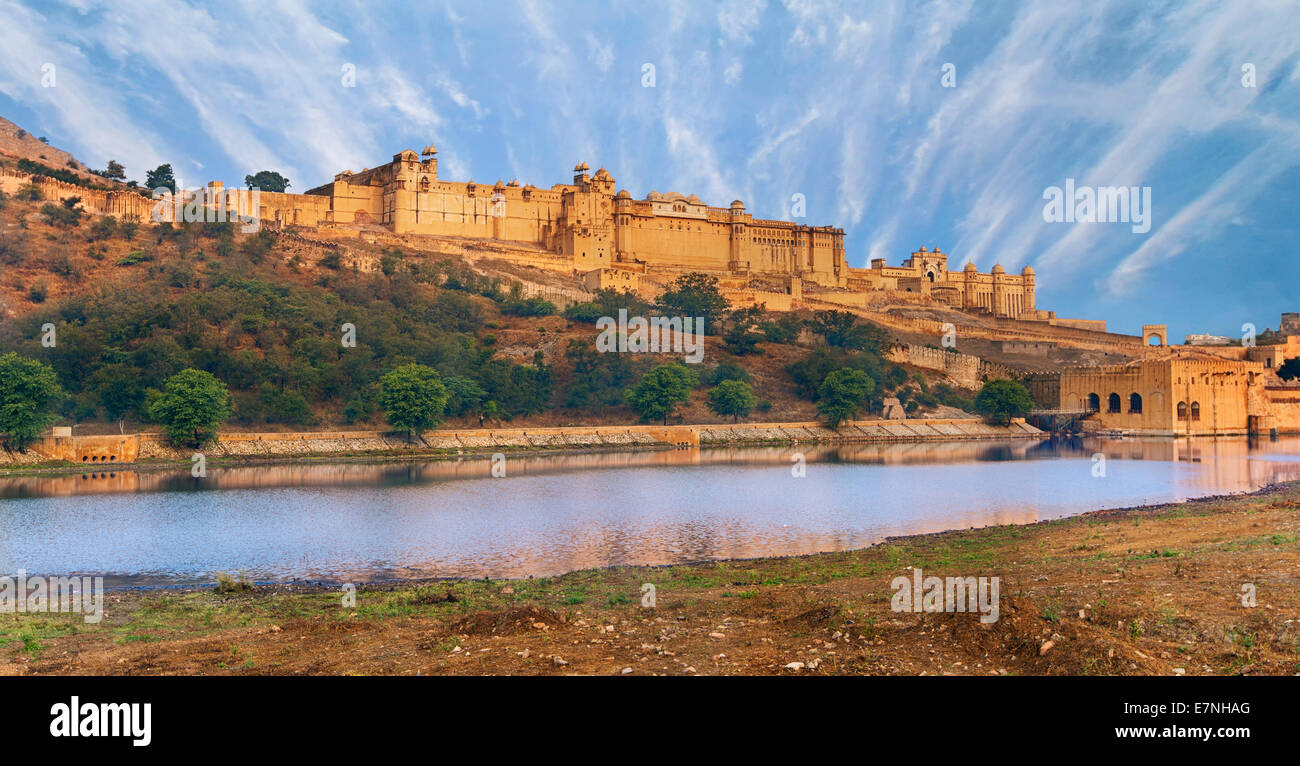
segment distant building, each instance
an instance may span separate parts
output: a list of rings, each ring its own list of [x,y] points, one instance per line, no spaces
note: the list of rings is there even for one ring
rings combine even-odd
[[[1236,360],[1199,352],[1172,353],[1115,365],[1073,367],[1056,372],[1031,374],[1026,381],[1036,404],[1043,409],[1070,410],[1093,413],[1086,421],[1102,429],[1163,436],[1212,435],[1281,432],[1300,433],[1300,389],[1283,385],[1272,369],[1258,361],[1247,359]]]
[[[1218,346],[1231,345],[1234,341],[1231,337],[1207,334],[1187,334],[1185,341],[1185,345],[1194,346]]]

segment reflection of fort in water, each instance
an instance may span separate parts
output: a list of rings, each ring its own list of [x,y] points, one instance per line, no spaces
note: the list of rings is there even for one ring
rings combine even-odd
[[[356,582],[397,577],[543,577],[583,568],[781,556],[861,548],[894,536],[1059,518],[1081,512],[1253,489],[1278,480],[1300,479],[1300,437],[1252,443],[1243,438],[1176,440],[1151,438],[799,445],[566,454],[520,454],[507,457],[505,479],[492,478],[491,456],[402,463],[344,462],[209,468],[206,479],[191,478],[188,468],[0,478],[0,556],[0,560],[22,562],[28,572],[96,572],[115,585],[210,583],[213,572],[246,570],[255,580]],[[1094,455],[1108,459],[1105,477],[1094,478]],[[794,479],[799,455],[807,474]]]
[[[852,444],[795,444],[780,446],[743,446],[574,454],[523,454],[506,456],[506,476],[513,477],[588,470],[721,465],[788,465],[797,453],[810,463],[905,465],[1062,458],[1088,458],[1101,453],[1108,460],[1137,460],[1204,464],[1196,483],[1232,492],[1272,482],[1278,466],[1251,458],[1260,454],[1300,455],[1300,438],[1258,439],[1241,437],[1213,438],[1082,438],[1051,441],[1037,440],[866,443]],[[198,491],[326,486],[387,486],[492,478],[492,457],[486,454],[453,459],[393,462],[352,462],[210,467],[205,478],[191,477],[188,468],[140,471],[127,467],[112,471],[0,478],[0,498],[56,496],[107,493]]]

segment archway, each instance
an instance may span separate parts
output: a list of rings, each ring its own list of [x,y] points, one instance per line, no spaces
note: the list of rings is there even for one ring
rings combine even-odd
[[[1090,393],[1088,396],[1087,410],[1091,412],[1096,412],[1100,411],[1100,396],[1096,393]]]
[[[1142,413],[1142,397],[1136,392],[1131,394],[1129,405],[1129,413],[1138,414]]]
[[[1163,324],[1148,324],[1142,326],[1142,333],[1143,343],[1150,346],[1165,347],[1168,345],[1167,336],[1167,326]]]
[[[1108,397],[1108,413],[1117,413],[1121,412],[1121,401],[1120,397],[1117,393],[1111,392]]]

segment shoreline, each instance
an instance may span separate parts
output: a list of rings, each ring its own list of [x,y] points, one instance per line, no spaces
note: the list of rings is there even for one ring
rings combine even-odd
[[[895,537],[854,551],[650,567],[589,568],[554,577],[514,580],[400,580],[357,585],[351,600],[337,586],[297,583],[221,592],[209,587],[122,590],[105,593],[103,622],[90,626],[73,614],[0,614],[0,674],[134,675],[138,674],[297,675],[339,674],[836,675],[1294,675],[1300,667],[1300,481],[1244,493],[1206,496],[1181,502],[1096,510],[1061,519]],[[1000,616],[991,624],[981,624],[979,613],[903,613],[891,609],[891,580],[916,568],[934,576],[989,576],[1001,579]],[[653,584],[658,602],[643,608],[644,583]],[[1253,607],[1243,604],[1243,582],[1249,586]]]
[[[919,543],[932,538],[941,543],[943,538],[976,529],[1031,528],[1073,520],[1112,518],[1118,519],[1175,508],[1273,495],[1292,487],[1300,491],[1300,480],[1292,482],[1272,483],[1255,490],[1219,493],[1166,502],[1085,511],[1056,519],[1046,519],[1018,524],[1013,523],[966,529],[952,529],[903,535],[891,535],[867,546],[840,550],[758,557],[702,559],[663,564],[612,565],[571,570],[551,575],[493,578],[449,577],[385,578],[347,583],[337,581],[253,581],[253,590],[266,595],[310,594],[336,593],[346,583],[368,590],[390,592],[433,585],[463,583],[512,583],[563,578],[580,574],[632,570],[656,571],[680,567],[701,567],[720,564],[748,564],[777,561],[812,560],[818,557],[857,553],[896,543]],[[208,585],[178,584],[104,586],[106,592],[140,592],[198,593],[215,592],[216,583]]]
[[[205,455],[208,466],[262,466],[310,463],[392,463],[443,460],[499,453],[572,455],[736,446],[769,446],[806,443],[825,444],[916,443],[954,441],[987,441],[1010,438],[1052,438],[1051,434],[1026,425],[1020,418],[1008,426],[990,426],[977,419],[938,420],[911,419],[888,421],[849,421],[836,431],[814,423],[770,423],[616,427],[596,426],[526,429],[477,429],[469,431],[428,432],[422,439],[439,441],[440,446],[404,447],[383,443],[394,435],[380,432],[356,432],[339,440],[338,432],[255,434],[230,434],[207,448],[227,450],[238,446],[241,451]],[[111,471],[153,471],[190,467],[193,450],[157,446],[158,434],[131,434],[118,437],[81,437],[87,444],[64,444],[56,437],[49,450],[74,454],[95,449],[94,442],[132,439],[149,444],[148,455],[115,462],[84,462],[54,459],[34,463],[0,462],[0,476],[70,475]],[[295,449],[307,441],[337,443],[350,438],[381,446],[372,449]],[[244,445],[255,444],[262,448],[278,441],[296,448],[280,452],[247,452]],[[601,438],[617,437],[617,441],[601,442]],[[960,432],[952,423],[960,424],[967,433]]]

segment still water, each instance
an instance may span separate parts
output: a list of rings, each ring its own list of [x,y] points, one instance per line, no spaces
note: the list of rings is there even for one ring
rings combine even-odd
[[[85,475],[0,478],[0,574],[95,574],[115,585],[210,584],[216,571],[245,572],[256,581],[312,580],[346,582],[413,577],[519,577],[553,575],[581,568],[800,554],[865,547],[890,536],[1057,518],[1087,511],[1257,489],[1269,483],[1300,479],[1300,437],[1258,442],[1242,440],[1103,440],[974,442],[745,448],[509,457],[503,478],[492,478],[490,458],[398,464],[322,464],[208,469],[206,479],[191,478],[188,469],[172,472],[120,471]],[[796,477],[795,452],[805,456],[805,477]]]

